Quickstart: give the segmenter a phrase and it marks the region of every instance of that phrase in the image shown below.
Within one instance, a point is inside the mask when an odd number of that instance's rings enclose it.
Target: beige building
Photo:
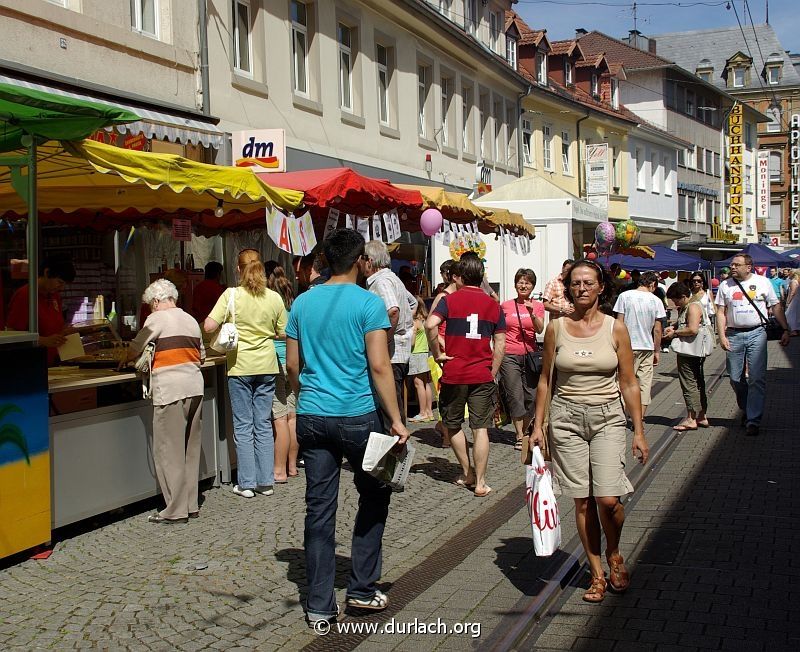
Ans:
[[[225,132],[273,128],[285,130],[287,171],[344,165],[394,181],[429,182],[469,190],[481,178],[498,186],[518,176],[520,155],[518,123],[520,97],[528,85],[505,61],[507,47],[502,20],[511,0],[427,2],[420,1],[336,0],[261,2],[257,0],[208,0],[208,40],[211,110]]]

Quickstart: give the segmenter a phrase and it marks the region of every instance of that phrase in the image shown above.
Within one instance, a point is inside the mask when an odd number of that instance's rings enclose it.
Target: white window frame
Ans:
[[[291,0],[290,5],[290,13],[292,32],[292,52],[293,92],[305,97],[310,97],[310,76],[309,78],[310,51],[308,21],[309,5],[299,0]],[[302,5],[305,16],[305,24],[294,19],[292,7]],[[299,37],[302,37],[303,47],[302,57],[303,65],[302,76],[298,64],[300,60],[298,43]]]
[[[160,13],[159,0],[152,0],[153,12],[153,16],[154,32],[147,31],[143,27],[143,5],[148,0],[131,0],[131,11],[132,29],[139,33],[153,38],[158,39],[160,34]]]
[[[448,18],[450,18],[451,4],[453,0],[438,0],[439,13]]]
[[[646,190],[645,158],[645,151],[641,148],[635,148],[634,153],[634,159],[636,167],[636,180],[637,190]]]
[[[389,48],[381,43],[376,43],[376,62],[377,78],[378,106],[379,123],[387,126],[391,124],[390,89],[389,91],[390,79],[390,71]],[[383,62],[381,62],[380,51],[383,50]]]
[[[473,87],[462,85],[461,90],[462,114],[462,151],[466,153],[471,153],[475,149],[471,146],[470,139],[470,134],[474,135],[474,126],[471,120],[471,115],[473,92]]]
[[[600,93],[599,77],[596,73],[592,73],[591,80],[591,92],[592,96],[596,98],[599,97]]]
[[[613,108],[618,109],[619,107],[619,81],[615,78],[611,78],[610,82],[611,86],[611,104]]]
[[[352,50],[353,36],[353,31],[351,27],[345,23],[341,22],[337,22],[336,33],[338,53],[339,83],[339,97],[341,109],[352,113],[354,109],[353,86],[353,54]],[[344,43],[346,34],[348,43]]]
[[[494,102],[492,109],[492,114],[494,125],[493,160],[502,165],[506,164],[504,153],[505,143],[503,136],[503,126],[505,118],[504,104],[502,100],[498,100]]]
[[[572,176],[571,155],[571,141],[569,131],[561,131],[561,154],[562,174]]]
[[[533,136],[532,121],[523,117],[522,122],[523,157],[523,163],[528,166],[534,167],[533,160],[533,151],[532,142]]]
[[[506,36],[506,57],[508,65],[514,70],[518,70],[517,43],[516,39]]]
[[[497,52],[499,47],[499,37],[501,21],[498,21],[499,14],[493,11],[490,11],[489,16],[489,44],[490,48],[493,52]]]
[[[661,194],[661,185],[662,187],[660,176],[661,170],[659,153],[652,152],[650,157],[651,177],[651,193]]]
[[[427,78],[430,67],[422,64],[418,63],[417,68],[418,112],[418,135],[424,139],[427,135],[427,117],[426,113],[427,95]]]
[[[732,87],[737,88],[744,88],[746,81],[746,69],[742,67],[736,67],[732,69]],[[741,76],[740,83],[737,83],[737,77]]]
[[[696,147],[697,146],[693,145],[686,149],[686,167],[690,169],[696,169]]]
[[[574,83],[574,79],[573,68],[572,64],[569,58],[565,54],[564,63],[564,73],[565,85],[569,85]]]
[[[542,85],[547,85],[547,54],[544,52],[537,52],[536,57],[536,78],[538,83]]]
[[[552,127],[548,124],[543,124],[542,130],[543,136],[543,169],[550,172],[554,171],[553,162],[553,144]]]
[[[235,73],[252,78],[253,74],[253,63],[252,20],[250,0],[231,0],[232,13],[233,35],[233,62]],[[247,67],[243,66],[241,60],[241,36],[239,22],[239,7],[243,7],[246,11],[247,25],[247,32],[244,36],[246,40],[246,46],[248,60]]]
[[[664,156],[662,161],[664,196],[672,196],[673,192],[672,186],[671,169],[671,156]]]
[[[470,34],[474,36],[476,34],[480,16],[478,9],[478,0],[465,0],[464,6],[465,18],[465,30]]]
[[[443,75],[440,79],[440,94],[441,116],[441,124],[442,146],[450,146],[449,121],[449,117],[451,106],[453,79]]]
[[[704,164],[705,161],[704,156],[704,148],[697,146],[697,171],[705,171]]]
[[[783,173],[783,153],[779,150],[772,150],[769,154],[769,175],[770,183],[777,183],[781,182]],[[773,160],[778,162],[777,168],[773,165]]]
[[[779,85],[781,78],[781,66],[775,65],[767,66],[767,80],[768,84],[773,85]]]

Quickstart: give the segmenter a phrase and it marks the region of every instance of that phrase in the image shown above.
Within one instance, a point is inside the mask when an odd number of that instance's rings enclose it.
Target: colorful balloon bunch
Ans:
[[[486,249],[486,244],[480,236],[475,234],[464,234],[456,236],[450,243],[449,248],[452,259],[458,261],[464,253],[471,251],[477,254],[481,259],[485,259]]]

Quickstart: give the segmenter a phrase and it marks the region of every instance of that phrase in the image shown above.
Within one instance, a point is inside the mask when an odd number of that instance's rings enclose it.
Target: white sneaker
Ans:
[[[266,485],[264,486],[259,486],[255,488],[255,493],[265,496],[270,496],[274,494],[274,490],[272,485]]]
[[[255,495],[254,491],[250,489],[241,489],[238,484],[233,486],[233,493],[246,498],[253,498]]]

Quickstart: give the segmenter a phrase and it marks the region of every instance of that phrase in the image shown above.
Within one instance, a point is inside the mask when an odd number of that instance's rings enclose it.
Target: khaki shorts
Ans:
[[[633,359],[634,371],[639,382],[641,395],[641,402],[643,407],[648,405],[651,401],[651,391],[654,372],[654,351],[640,350],[635,350]]]
[[[497,389],[497,385],[493,382],[486,383],[458,385],[440,383],[439,404],[439,411],[443,423],[448,429],[455,430],[460,429],[464,418],[465,404],[469,407],[469,427],[474,430],[493,427],[493,421]]]
[[[296,413],[296,398],[294,393],[290,388],[288,379],[284,372],[275,375],[275,389],[272,408],[272,415],[273,419],[281,419],[291,413]]]
[[[626,418],[620,400],[597,406],[569,402],[557,396],[552,399],[550,410],[550,444],[555,474],[562,495],[574,498],[622,496],[632,492],[633,488],[624,471],[627,443]]]

